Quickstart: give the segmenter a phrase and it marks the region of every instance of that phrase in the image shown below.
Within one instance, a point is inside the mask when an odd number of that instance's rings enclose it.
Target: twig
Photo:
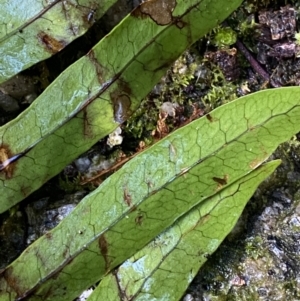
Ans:
[[[237,40],[236,42],[236,46],[241,53],[242,53],[249,62],[252,67],[265,81],[270,82],[271,86],[276,87],[280,87],[281,85],[272,80],[269,75],[259,63],[252,55],[250,52],[241,41]]]

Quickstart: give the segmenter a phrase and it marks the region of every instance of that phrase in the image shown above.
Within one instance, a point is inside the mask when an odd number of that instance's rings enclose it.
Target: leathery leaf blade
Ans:
[[[207,259],[218,247],[235,225],[247,202],[259,184],[275,170],[281,161],[273,161],[259,167],[193,208],[172,225],[169,229],[162,233],[141,250],[135,254],[103,279],[87,300],[92,301],[103,300],[114,301],[129,300],[134,301],[145,300],[179,300],[186,290],[188,286]]]
[[[278,145],[299,131],[300,105],[299,87],[291,87],[263,91],[248,95],[212,111],[209,115],[199,119],[178,130],[137,156],[126,164],[117,172],[102,183],[100,187],[83,199],[73,212],[62,221],[60,225],[28,247],[26,251],[0,274],[0,300],[9,300],[10,296],[32,300],[59,298],[72,299],[83,289],[94,283],[141,248],[192,208],[252,171],[268,158]]]
[[[171,63],[190,45],[210,30],[219,22],[227,17],[242,1],[197,0],[182,1],[164,0],[156,0],[142,4],[128,16],[107,36],[101,41],[86,55],[62,73],[29,108],[12,121],[0,128],[0,158],[8,158],[2,161],[2,170],[0,174],[0,193],[3,197],[0,206],[0,214],[27,196],[60,171],[68,164],[102,138],[114,130],[120,123],[124,122],[139,105],[141,99],[146,96],[154,85],[163,75]],[[9,158],[18,158],[15,162],[8,164]]]
[[[117,0],[94,1],[86,0],[72,0],[63,1],[59,0],[50,1],[36,0],[26,1],[12,0],[0,0],[1,13],[0,18],[0,46],[2,55],[0,57],[0,84],[25,69],[40,61],[45,59],[60,51],[71,42],[85,33],[91,27],[95,20],[100,18]]]

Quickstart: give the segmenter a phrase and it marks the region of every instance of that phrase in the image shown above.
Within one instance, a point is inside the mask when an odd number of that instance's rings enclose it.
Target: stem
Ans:
[[[249,62],[253,69],[266,81],[270,82],[271,86],[276,87],[280,87],[281,85],[272,80],[269,75],[259,63],[252,55],[250,52],[241,41],[237,40],[236,43],[236,45],[238,49],[245,57]]]

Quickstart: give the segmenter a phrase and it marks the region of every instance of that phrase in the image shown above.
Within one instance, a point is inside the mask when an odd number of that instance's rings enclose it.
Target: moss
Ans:
[[[70,193],[84,190],[82,185],[80,185],[80,174],[77,175],[77,176],[71,179],[70,179],[67,177],[63,178],[61,175],[59,178],[59,182],[58,182],[60,189],[68,193]]]
[[[139,107],[130,118],[127,122],[124,131],[128,136],[134,139],[142,139],[147,141],[147,145],[152,142],[150,134],[155,128],[157,121],[160,101],[156,99],[152,99],[149,95],[148,97],[144,99]]]
[[[217,107],[221,105],[229,102],[237,98],[237,94],[236,93],[237,89],[237,85],[233,83],[226,80],[220,68],[212,63],[209,63],[211,68],[210,77],[210,88],[207,93],[202,99],[203,103],[208,111],[212,110]]]
[[[264,255],[262,251],[263,238],[259,235],[257,235],[255,236],[250,238],[246,240],[245,251],[245,255],[246,253],[247,257],[251,258],[255,260]]]
[[[216,28],[214,37],[212,41],[215,46],[220,47],[228,47],[236,43],[237,36],[236,32],[229,27],[218,27]]]
[[[150,144],[154,141],[152,134],[156,127],[158,122],[160,109],[163,103],[167,101],[185,106],[190,104],[188,92],[186,94],[186,88],[191,85],[193,80],[195,80],[195,73],[199,63],[196,61],[195,56],[192,56],[189,52],[185,52],[172,66],[167,74],[161,80],[147,97],[142,101],[140,106],[127,122],[124,131],[127,135],[129,139],[140,139],[144,141],[146,146]],[[168,118],[167,122],[171,130],[173,127],[172,120]]]

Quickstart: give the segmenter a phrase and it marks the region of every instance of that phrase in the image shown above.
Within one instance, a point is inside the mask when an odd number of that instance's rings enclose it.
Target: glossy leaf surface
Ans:
[[[97,18],[98,20],[116,0],[97,1],[83,0],[69,0],[65,1],[57,0],[52,1],[36,0],[25,1],[13,0],[0,0],[1,13],[0,16],[0,46],[1,50],[0,63],[0,84],[25,69],[40,61],[44,60],[61,50],[71,42],[86,32]]]
[[[178,130],[137,156],[126,164],[117,172],[110,177],[96,190],[87,196],[60,225],[34,243],[13,263],[0,274],[0,300],[8,300],[12,297],[26,298],[30,300],[53,299],[63,297],[67,300],[71,300],[83,289],[94,283],[115,267],[131,256],[192,208],[217,193],[222,189],[238,180],[259,166],[274,150],[282,142],[288,139],[300,130],[300,87],[292,87],[263,91],[240,98],[215,110],[208,115]]]
[[[90,301],[105,300],[109,301],[168,300],[179,300],[201,267],[229,233],[235,225],[247,202],[257,187],[265,178],[271,174],[281,161],[274,161],[261,166],[195,207],[188,212],[166,231],[161,234],[110,274],[106,276],[88,299]]]
[[[86,55],[62,73],[26,111],[0,129],[0,159],[2,163],[2,170],[0,174],[0,193],[3,197],[0,206],[0,213],[17,203],[59,172],[68,164],[102,138],[114,130],[120,123],[124,122],[139,105],[141,99],[146,96],[155,84],[163,75],[171,63],[189,46],[231,13],[243,1],[193,0],[186,1],[154,0],[143,4],[136,9]]]

